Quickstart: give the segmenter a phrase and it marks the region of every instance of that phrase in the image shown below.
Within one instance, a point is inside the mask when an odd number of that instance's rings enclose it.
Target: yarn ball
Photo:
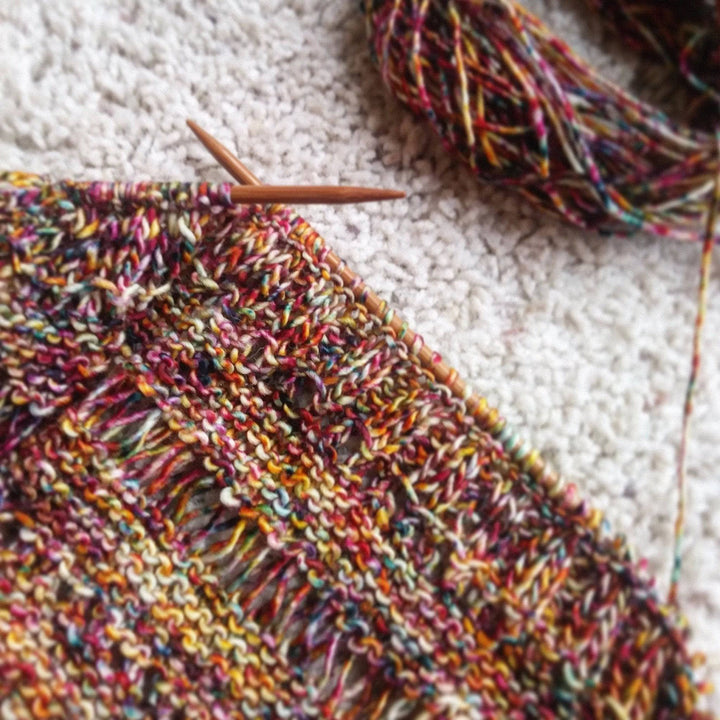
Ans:
[[[538,206],[583,227],[626,234],[640,229],[681,240],[697,240],[704,236],[704,223],[720,164],[713,135],[672,123],[663,113],[631,96],[598,74],[528,11],[511,0],[364,0],[371,51],[387,86],[403,103],[430,122],[447,147],[464,160],[481,180],[514,187]]]
[[[700,718],[685,623],[659,601],[622,539],[604,535],[599,513],[534,479],[450,390],[419,362],[417,351],[374,315],[327,262],[328,248],[308,224],[285,206],[235,206],[228,185],[53,183],[32,175],[0,175],[0,713],[3,717],[250,718]]]

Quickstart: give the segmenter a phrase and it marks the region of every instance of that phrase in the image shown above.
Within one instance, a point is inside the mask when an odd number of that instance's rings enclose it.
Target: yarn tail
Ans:
[[[712,252],[716,239],[716,226],[720,210],[720,128],[716,133],[719,161],[714,188],[714,192],[707,220],[707,224],[701,259],[698,304],[693,337],[693,349],[690,376],[687,387],[683,414],[681,439],[678,456],[678,501],[674,531],[674,550],[668,602],[673,605],[677,604],[677,596],[682,560],[682,548],[684,533],[686,498],[687,450],[695,390],[701,362],[702,336],[706,314],[708,289],[711,270]]]

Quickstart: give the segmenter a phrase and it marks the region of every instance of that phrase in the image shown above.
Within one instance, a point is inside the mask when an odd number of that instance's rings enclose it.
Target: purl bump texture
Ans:
[[[17,717],[299,718],[456,717],[694,718],[697,695],[683,624],[658,602],[650,583],[639,574],[623,541],[602,536],[599,514],[534,480],[392,332],[377,319],[325,263],[325,245],[310,226],[286,207],[233,207],[226,185],[51,183],[35,176],[0,175],[0,712]]]

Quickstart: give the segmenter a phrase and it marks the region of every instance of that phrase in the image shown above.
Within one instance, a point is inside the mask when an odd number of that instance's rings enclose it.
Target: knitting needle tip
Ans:
[[[237,180],[247,185],[261,185],[260,180],[249,170],[223,145],[211,135],[189,118],[186,122],[188,126],[219,163]]]
[[[328,204],[342,204],[401,199],[405,197],[405,192],[389,189],[346,186],[282,186],[262,185],[257,177],[251,172],[223,144],[188,118],[187,125],[221,165],[237,180],[246,185],[233,187],[231,191],[231,200],[238,203]]]

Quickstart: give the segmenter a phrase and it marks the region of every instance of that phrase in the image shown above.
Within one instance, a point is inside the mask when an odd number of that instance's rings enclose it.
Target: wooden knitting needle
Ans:
[[[343,204],[400,199],[405,197],[405,192],[387,189],[347,186],[300,186],[264,185],[224,146],[208,133],[191,120],[187,120],[187,124],[214,157],[236,179],[246,185],[231,188],[231,200],[236,203],[326,204]]]
[[[333,251],[328,250],[324,257],[333,272],[338,273],[346,286],[351,288],[356,298],[362,298],[369,311],[383,322],[387,323],[409,348],[419,345],[416,354],[422,365],[438,382],[446,384],[455,396],[465,401],[470,412],[474,414],[488,431],[493,431],[499,420],[498,411],[490,407],[485,399],[469,392],[466,385],[458,376],[457,372],[439,359],[439,356],[423,343],[422,338],[405,326],[401,318],[394,314],[386,321],[387,305],[375,293],[368,289],[355,273],[351,271]],[[188,125],[218,161],[236,181],[258,187],[264,187],[256,176],[246,168],[242,162],[217,140],[188,119]],[[543,459],[536,453],[526,471],[539,482],[548,487],[551,493],[562,493],[562,486],[556,473],[547,467]],[[571,495],[565,495],[565,502],[573,508],[580,501]]]
[[[206,131],[196,124],[193,120],[187,119],[186,122],[188,126],[213,156],[230,174],[235,179],[245,185],[258,186],[262,184],[260,180],[237,159],[229,150]]]
[[[294,204],[348,204],[390,200],[404,198],[405,194],[400,191],[386,189],[348,186],[303,186],[263,185],[253,186],[232,186],[230,196],[234,203],[271,203]]]

